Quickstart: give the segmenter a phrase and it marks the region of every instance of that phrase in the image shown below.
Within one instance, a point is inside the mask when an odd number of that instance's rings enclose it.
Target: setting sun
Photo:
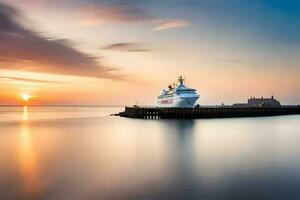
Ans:
[[[21,94],[21,98],[25,101],[30,101],[28,100],[32,97],[28,94]]]

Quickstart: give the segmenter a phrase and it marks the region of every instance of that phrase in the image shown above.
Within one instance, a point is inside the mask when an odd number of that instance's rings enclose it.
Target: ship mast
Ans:
[[[180,76],[179,76],[178,80],[181,86],[182,85],[183,85],[185,79],[184,79],[182,75]]]

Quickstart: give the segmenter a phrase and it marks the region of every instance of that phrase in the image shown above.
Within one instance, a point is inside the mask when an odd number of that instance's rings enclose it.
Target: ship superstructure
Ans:
[[[168,90],[164,89],[160,95],[158,97],[157,103],[157,107],[176,107],[189,108],[193,108],[196,102],[199,98],[199,95],[195,89],[189,88],[184,84],[184,80],[182,76],[180,76],[178,80],[178,84],[169,85]]]

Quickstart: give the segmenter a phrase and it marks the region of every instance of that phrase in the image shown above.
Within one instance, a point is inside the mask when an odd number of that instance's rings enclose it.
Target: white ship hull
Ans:
[[[158,96],[157,104],[157,107],[170,108],[192,108],[195,106],[196,102],[199,98],[199,93],[198,95],[197,90],[190,88],[186,87],[184,83],[184,80],[181,75],[178,80],[178,85],[174,84],[174,86],[170,85],[168,86],[168,90],[162,90],[162,94]]]
[[[199,96],[197,95],[192,95],[194,96],[188,95],[189,96],[181,95],[172,95],[174,96],[159,98],[157,102],[157,107],[174,108],[174,107],[187,108],[192,108],[194,107],[196,103],[199,98]]]

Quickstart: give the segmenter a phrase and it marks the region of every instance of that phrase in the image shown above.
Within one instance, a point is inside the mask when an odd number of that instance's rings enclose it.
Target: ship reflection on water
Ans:
[[[81,108],[64,107],[56,108],[43,107],[39,108],[21,107],[16,108],[0,108],[6,112],[0,116],[0,199],[53,199],[57,200],[98,199],[119,200],[128,199],[175,199],[281,199],[285,198],[292,199],[300,195],[300,191],[295,188],[300,188],[300,165],[299,152],[300,138],[298,126],[300,120],[299,116],[288,116],[257,118],[200,120],[149,120],[131,119],[106,116],[119,108]],[[8,115],[12,118],[13,113],[16,120],[7,121]],[[94,110],[102,115],[95,116]],[[72,118],[72,112],[76,114],[76,118]]]

